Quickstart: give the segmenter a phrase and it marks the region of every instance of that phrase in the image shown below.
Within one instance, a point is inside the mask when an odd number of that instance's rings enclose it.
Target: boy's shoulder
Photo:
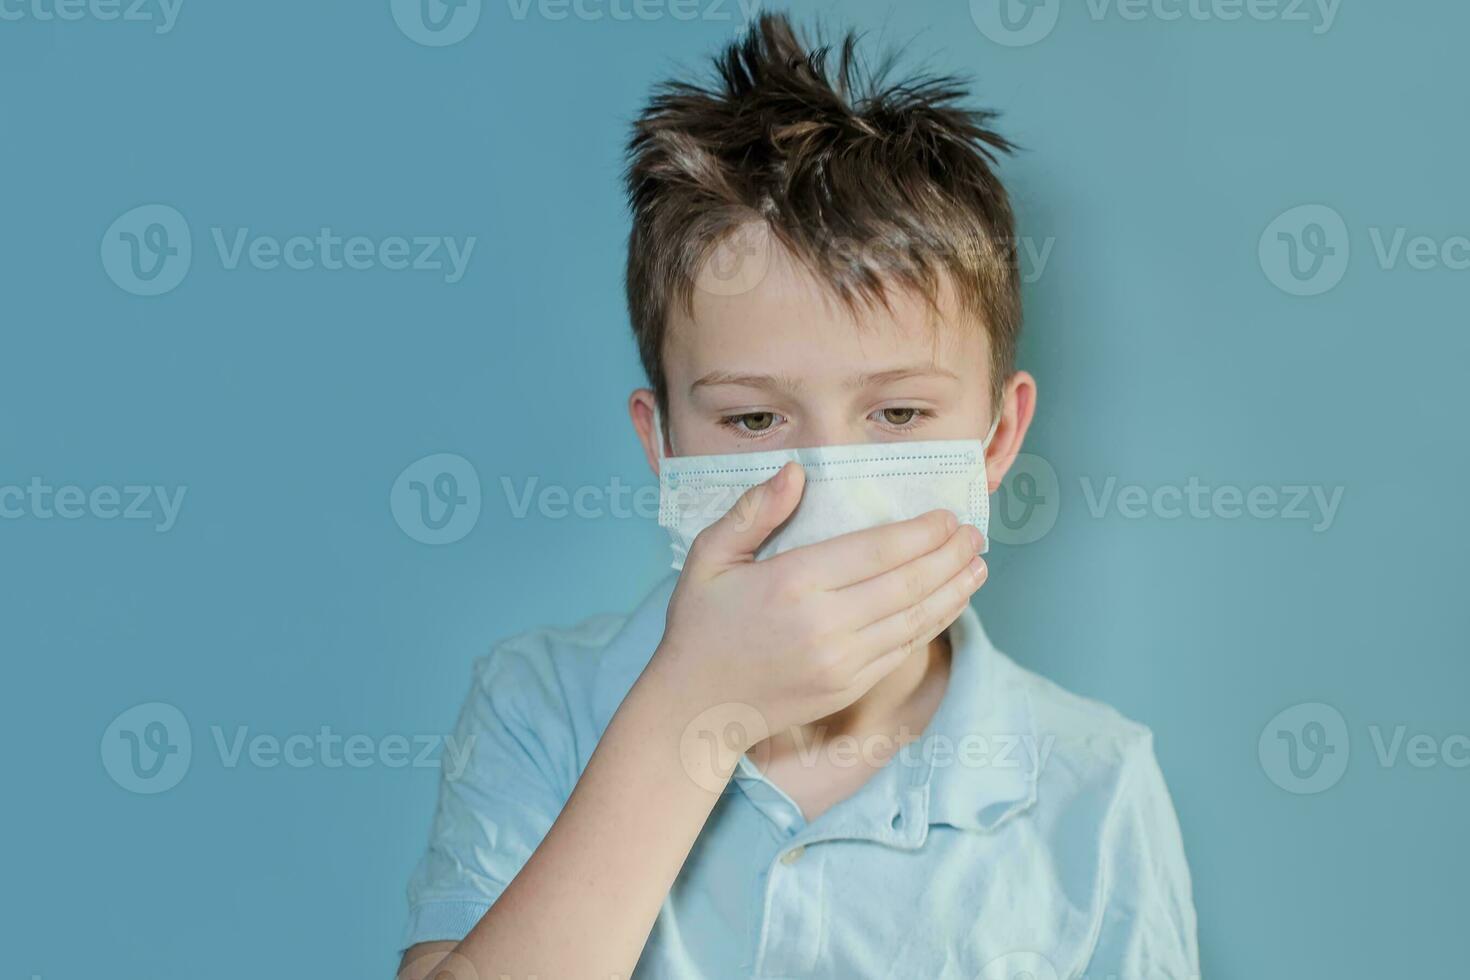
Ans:
[[[490,652],[475,661],[476,676],[493,675],[495,671],[520,667],[540,671],[549,665],[564,669],[576,670],[593,661],[612,641],[630,618],[624,614],[599,613],[568,626],[546,626],[533,628],[505,637],[493,645]]]
[[[661,639],[667,605],[675,581],[672,576],[652,591],[633,611],[623,614],[604,613],[592,615],[572,625],[533,628],[502,639],[475,662],[471,702],[487,709],[500,722],[541,740],[559,743],[580,763],[585,763],[610,718],[647,663]]]
[[[605,613],[593,615],[573,625],[536,627],[507,637],[495,643],[489,652],[477,658],[473,666],[474,694],[490,698],[498,707],[513,709],[516,715],[524,716],[525,702],[530,701],[547,708],[549,701],[561,701],[563,711],[590,697],[609,648],[624,630],[629,619],[627,615]]]
[[[1106,702],[1072,692],[1058,683],[1017,663],[1000,650],[994,650],[998,672],[1006,682],[1027,695],[1037,730],[1070,740],[1103,739],[1113,742],[1129,744],[1148,744],[1153,736],[1148,727],[1126,716]]]
[[[1014,662],[1005,654],[992,648],[995,679],[1023,699],[1028,711],[1035,769],[1036,800],[1045,812],[1069,811],[1085,800],[1092,800],[1103,813],[1121,798],[1165,792],[1155,753],[1153,731],[1105,702],[1070,691],[1058,683]]]
[[[629,686],[650,657],[662,636],[666,610],[677,578],[670,575],[648,593],[630,612],[593,614],[572,625],[536,627],[503,639],[476,662],[476,677],[483,683],[499,677],[534,676],[575,685],[603,686],[627,676]]]

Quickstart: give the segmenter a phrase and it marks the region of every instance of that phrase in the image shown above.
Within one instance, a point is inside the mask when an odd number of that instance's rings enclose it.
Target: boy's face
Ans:
[[[989,343],[983,326],[960,314],[947,288],[940,298],[938,317],[921,296],[889,290],[888,305],[853,311],[833,296],[782,248],[769,248],[754,275],[749,262],[743,270],[751,281],[702,278],[694,293],[692,317],[676,308],[665,341],[664,363],[668,392],[668,417],[664,422],[675,455],[699,455],[829,445],[915,440],[982,439],[994,419]],[[1005,387],[1002,420],[986,460],[992,485],[997,484],[1017,452],[1034,404],[1034,386],[1029,376],[1019,372]],[[652,430],[653,392],[641,388],[630,399],[630,411],[655,471],[657,466]]]

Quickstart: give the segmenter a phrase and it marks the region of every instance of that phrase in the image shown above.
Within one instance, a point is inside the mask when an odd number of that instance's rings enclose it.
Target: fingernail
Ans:
[[[958,526],[958,518],[952,511],[945,511],[945,518],[946,534],[953,534]]]
[[[789,464],[783,464],[771,481],[771,485],[772,489],[778,492],[783,490],[788,479]]]
[[[968,526],[968,536],[972,549],[978,552],[983,547],[984,541],[983,536],[979,530],[973,526]]]
[[[971,560],[968,567],[970,573],[972,577],[978,579],[985,573],[985,562],[978,556]]]

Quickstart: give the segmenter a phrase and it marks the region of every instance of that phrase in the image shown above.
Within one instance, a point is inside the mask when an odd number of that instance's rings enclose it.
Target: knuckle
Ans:
[[[771,589],[774,597],[781,601],[795,602],[804,596],[807,590],[807,576],[797,563],[783,562],[772,569]]]
[[[711,525],[698,533],[690,543],[687,561],[695,563],[702,561],[705,554],[712,546],[712,541],[716,538],[718,533],[715,529],[715,525]]]
[[[823,627],[815,617],[805,616],[797,619],[793,629],[793,637],[797,644],[804,649],[821,650],[824,633]]]
[[[840,692],[846,689],[850,683],[846,661],[838,652],[832,649],[825,649],[819,653],[815,659],[817,688],[824,693],[831,694]]]
[[[930,614],[925,603],[917,603],[908,607],[905,611],[905,618],[906,634],[911,638],[921,633],[930,619]]]
[[[930,605],[926,621],[926,643],[944,631],[950,621],[950,611],[955,608],[956,599],[954,595],[946,594],[935,598],[935,602]]]
[[[927,583],[922,569],[912,564],[902,571],[902,583],[903,593],[910,605],[918,605],[928,594]]]
[[[868,545],[869,557],[874,567],[881,568],[890,568],[890,558],[892,550],[883,534],[871,535],[871,540]]]

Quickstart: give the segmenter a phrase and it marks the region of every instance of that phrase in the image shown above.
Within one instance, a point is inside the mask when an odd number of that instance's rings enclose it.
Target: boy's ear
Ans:
[[[656,402],[654,392],[646,387],[635,390],[630,396],[628,404],[629,415],[636,433],[643,447],[648,464],[655,476],[659,475],[659,454],[656,440],[662,436],[655,433],[654,419]]]
[[[1004,388],[1000,419],[994,436],[986,453],[986,472],[990,493],[995,492],[1020,452],[1026,434],[1034,416],[1037,392],[1034,378],[1026,371],[1016,371]]]

